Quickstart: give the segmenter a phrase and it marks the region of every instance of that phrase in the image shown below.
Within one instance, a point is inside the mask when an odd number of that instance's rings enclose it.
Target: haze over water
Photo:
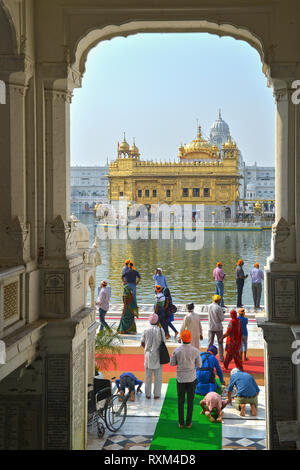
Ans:
[[[130,258],[143,279],[137,288],[137,297],[138,303],[154,303],[154,286],[153,275],[157,267],[161,267],[167,279],[174,303],[187,303],[192,301],[198,304],[210,304],[214,290],[214,281],[211,274],[218,260],[223,262],[223,270],[226,274],[224,292],[225,305],[235,305],[236,299],[235,266],[238,259],[242,258],[245,263],[244,268],[245,274],[249,274],[255,262],[259,263],[262,270],[270,253],[271,239],[271,229],[261,232],[245,231],[241,232],[233,231],[204,231],[204,245],[202,249],[190,251],[185,249],[186,239],[174,239],[174,232],[171,232],[171,239],[167,240],[151,240],[149,235],[149,240],[133,240],[129,238],[125,240],[99,240],[99,248],[103,262],[97,269],[96,279],[98,287],[102,279],[109,280],[112,292],[111,303],[122,303],[122,291],[121,272],[125,259]],[[90,240],[91,244],[94,240],[95,226],[95,218],[91,215],[81,214],[80,219],[88,228],[91,236]],[[253,305],[250,274],[245,283],[243,294],[243,305]],[[264,300],[262,295],[261,306]]]

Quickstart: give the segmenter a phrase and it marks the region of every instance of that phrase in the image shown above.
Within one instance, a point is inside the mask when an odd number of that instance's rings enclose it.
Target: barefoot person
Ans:
[[[237,308],[241,308],[243,306],[242,301],[242,296],[244,284],[245,279],[247,279],[248,275],[245,275],[243,268],[244,262],[242,259],[239,259],[236,265],[235,272],[236,276],[237,296]]]
[[[138,284],[139,284],[141,280],[141,276],[137,270],[136,271],[132,262],[129,262],[128,268],[122,276],[123,282],[126,283],[131,290],[136,301],[136,288]]]
[[[219,347],[219,353],[220,361],[222,362],[224,361],[223,350],[223,326],[222,322],[224,321],[224,313],[223,309],[220,305],[221,301],[221,295],[213,295],[213,303],[209,305],[208,312],[208,348],[214,344],[214,339],[216,335]]]
[[[111,293],[108,284],[104,279],[101,283],[98,298],[96,302],[96,306],[98,307],[99,311],[99,319],[101,324],[100,329],[102,331],[105,327],[106,329],[111,330],[110,326],[106,323],[105,318],[106,313],[109,309],[109,302]]]
[[[120,375],[120,378],[115,380],[115,383],[118,389],[117,392],[122,396],[126,395],[125,394],[126,388],[129,388],[130,398],[131,401],[135,401],[135,389],[136,385],[137,387],[136,393],[142,393],[141,390],[141,386],[143,385],[143,381],[139,380],[133,373],[129,372],[124,372],[124,373]]]
[[[225,275],[222,269],[222,263],[217,261],[216,266],[216,267],[213,271],[213,278],[215,281],[215,294],[221,296],[221,301],[220,303],[221,307],[224,307],[224,302],[223,298],[224,292],[224,281]]]
[[[243,351],[244,353],[244,361],[248,361],[247,354],[248,334],[247,323],[248,325],[248,319],[245,315],[245,309],[241,307],[238,311],[239,314],[238,319],[240,320],[242,327],[242,339],[240,353],[240,357],[243,362]]]
[[[202,411],[201,414],[205,414],[211,422],[215,422],[216,421],[220,423],[222,422],[223,415],[223,411],[222,411],[226,406],[228,402],[228,400],[222,400],[221,396],[218,393],[214,392],[208,392],[210,393],[206,394],[202,401],[200,401],[200,406],[202,407]],[[215,418],[211,414],[213,410],[215,410],[217,415],[217,419],[215,421]]]
[[[171,357],[170,362],[170,366],[177,366],[177,383],[178,405],[178,412],[179,426],[182,430],[184,426],[184,410],[185,396],[187,393],[187,407],[186,428],[192,428],[192,419],[196,381],[196,367],[201,367],[201,360],[199,350],[191,345],[192,335],[189,330],[184,330],[181,334],[182,345],[180,347],[176,348]]]
[[[119,325],[117,331],[121,334],[136,334],[136,328],[135,317],[139,317],[138,308],[135,298],[131,290],[124,280],[123,301],[123,309],[122,314]]]
[[[210,392],[214,391],[218,392],[222,388],[217,384],[215,376],[216,376],[216,372],[222,385],[224,383],[224,379],[222,370],[216,357],[218,350],[216,346],[213,345],[208,348],[206,352],[200,353],[200,357],[202,362],[202,367],[196,369],[197,380],[197,384],[195,393],[199,395],[205,395]]]
[[[262,282],[264,279],[264,275],[263,271],[259,268],[259,263],[255,263],[253,268],[250,273],[251,278],[252,282],[252,291],[255,310],[256,310],[261,307],[260,306],[260,302],[262,290]]]
[[[151,398],[152,376],[154,374],[154,399],[158,399],[161,395],[162,379],[162,366],[160,362],[159,348],[162,341],[165,342],[165,337],[164,330],[158,326],[159,318],[157,314],[153,313],[149,318],[150,326],[142,333],[141,345],[144,349],[145,384],[145,392],[147,400]]]
[[[245,408],[248,403],[251,407],[251,416],[257,416],[258,397],[257,399],[260,390],[256,383],[255,379],[248,373],[235,368],[231,372],[231,376],[228,388],[228,404],[232,403],[231,393],[235,385],[237,392],[234,405],[235,409],[240,410],[240,416],[245,416]]]
[[[240,355],[240,352],[242,340],[242,326],[241,322],[237,317],[237,313],[234,309],[230,311],[231,320],[229,324],[226,332],[223,336],[223,339],[227,338],[225,347],[226,351],[226,356],[224,361],[224,365],[225,369],[228,369],[229,364],[231,361],[233,359],[237,368],[243,371],[243,367]]]
[[[200,340],[203,340],[203,334],[202,327],[200,319],[200,315],[196,314],[194,311],[194,303],[193,303],[185,305],[188,313],[184,318],[184,320],[180,332],[181,334],[184,330],[188,330],[191,332],[192,336],[191,345],[198,349],[199,351],[200,347]],[[177,342],[181,342],[180,338]]]

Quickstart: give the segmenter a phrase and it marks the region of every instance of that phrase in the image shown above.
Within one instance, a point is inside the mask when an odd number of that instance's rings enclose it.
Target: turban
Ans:
[[[155,289],[157,292],[161,292],[163,289],[160,285],[156,285]]]
[[[218,350],[216,346],[213,345],[211,346],[207,349],[207,352],[212,352],[214,356],[215,355],[216,356],[218,352]]]
[[[255,263],[254,266],[254,267],[259,268],[259,263]]]
[[[123,264],[128,265],[130,263],[130,259],[125,260],[125,263]]]
[[[235,369],[232,369],[231,374],[231,376],[237,372],[241,371],[237,368],[233,368]]]
[[[149,318],[150,324],[155,325],[157,324],[159,319],[157,314],[155,313],[154,313],[150,315]]]
[[[217,267],[221,267],[222,265],[222,263],[221,262],[217,262],[216,265]]]
[[[184,344],[185,343],[190,343],[192,338],[192,335],[190,331],[186,329],[187,330],[185,330],[181,333],[180,337]]]
[[[157,270],[157,271],[161,271],[162,273],[162,269],[158,267]]]
[[[241,259],[239,259],[237,263],[237,265],[239,265],[243,264],[243,260]]]
[[[241,314],[241,313],[245,313],[245,309],[244,308],[240,308],[239,310],[238,308],[238,313]]]
[[[213,298],[213,302],[216,302],[221,300],[221,296],[219,295],[214,295]]]

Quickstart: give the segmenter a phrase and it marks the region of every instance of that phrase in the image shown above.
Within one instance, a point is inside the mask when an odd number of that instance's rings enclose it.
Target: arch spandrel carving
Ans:
[[[12,3],[4,0],[0,0],[0,55],[3,54],[7,55],[8,54],[14,55],[18,53],[18,45],[17,34],[15,24],[16,21],[13,20],[14,13],[8,3]]]
[[[268,53],[265,53],[262,40],[248,29],[225,23],[221,24],[204,20],[180,21],[176,20],[172,21],[135,21],[117,25],[117,24],[106,25],[102,27],[98,25],[87,27],[86,31],[82,31],[80,38],[73,37],[74,42],[70,46],[70,56],[73,69],[83,75],[85,71],[85,66],[88,53],[102,41],[111,39],[118,36],[126,37],[130,35],[141,33],[174,32],[194,32],[215,34],[221,37],[228,36],[238,40],[243,40],[256,49],[260,56],[262,63],[262,71],[269,79],[269,69],[265,57]]]

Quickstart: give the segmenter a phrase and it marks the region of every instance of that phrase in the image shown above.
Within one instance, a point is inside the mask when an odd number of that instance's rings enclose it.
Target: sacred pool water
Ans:
[[[225,305],[233,305],[236,301],[235,269],[236,261],[241,257],[244,261],[244,268],[245,274],[249,274],[255,262],[259,263],[262,270],[270,253],[271,235],[271,230],[263,231],[204,231],[203,245],[202,249],[186,250],[186,240],[183,233],[182,239],[176,239],[179,235],[174,232],[170,231],[170,239],[162,239],[162,232],[159,233],[159,239],[151,239],[149,233],[149,239],[130,239],[132,234],[128,233],[127,239],[99,239],[98,242],[103,264],[97,268],[97,286],[104,279],[109,281],[111,288],[111,303],[122,303],[122,293],[121,272],[125,259],[130,258],[141,276],[142,280],[137,289],[137,297],[138,303],[154,303],[154,286],[153,275],[157,267],[161,268],[167,279],[174,303],[184,303],[193,302],[199,304],[210,304],[214,290],[214,281],[211,274],[218,260],[223,262],[223,270],[226,274],[224,286],[224,297]],[[90,234],[90,244],[93,243],[97,227],[93,215],[87,214],[80,214],[80,220],[88,227]],[[243,305],[253,305],[250,275],[245,281],[243,300]],[[264,300],[262,295],[261,305],[263,305]]]

